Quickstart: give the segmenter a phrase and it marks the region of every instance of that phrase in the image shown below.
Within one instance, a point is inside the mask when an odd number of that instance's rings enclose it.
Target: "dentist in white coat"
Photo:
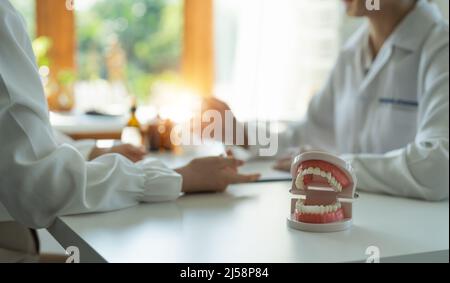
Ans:
[[[348,16],[364,17],[368,20],[344,46],[325,86],[311,101],[306,117],[279,136],[279,151],[292,146],[310,146],[339,154],[353,165],[358,181],[358,188],[367,191],[434,201],[447,199],[449,194],[449,25],[435,5],[426,0],[380,0],[381,10],[368,11],[365,0],[344,0]],[[214,99],[207,102],[207,108],[224,112],[230,109],[224,102]],[[289,170],[292,161],[291,157],[279,160],[276,168]],[[255,141],[249,136],[244,147],[258,149]]]
[[[229,184],[253,181],[257,179],[259,175],[240,175],[235,168],[243,163],[233,158],[217,157],[198,159],[179,169],[171,170],[157,160],[151,160],[135,163],[118,154],[103,155],[90,162],[85,161],[86,156],[69,144],[58,144],[49,122],[48,111],[43,90],[29,39],[26,33],[23,20],[8,0],[0,0],[0,261],[34,261],[37,256],[37,244],[33,236],[25,227],[40,228],[49,226],[57,216],[62,215],[114,210],[134,206],[141,202],[157,202],[175,200],[182,192],[189,193],[212,191],[224,191]],[[11,221],[16,220],[20,225]]]

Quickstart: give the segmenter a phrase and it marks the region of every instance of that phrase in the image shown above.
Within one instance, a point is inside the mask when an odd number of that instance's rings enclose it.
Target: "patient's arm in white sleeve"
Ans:
[[[86,162],[83,156],[73,146],[66,144],[60,145],[56,142],[49,121],[45,98],[32,51],[30,42],[21,40],[25,31],[23,24],[17,14],[8,1],[0,3],[0,167],[0,202],[13,219],[30,227],[38,228],[49,226],[57,216],[120,209],[135,205],[142,201],[166,201],[175,199],[180,195],[182,179],[180,175],[169,169],[156,160],[135,164],[123,157],[115,154],[102,156],[91,162]]]

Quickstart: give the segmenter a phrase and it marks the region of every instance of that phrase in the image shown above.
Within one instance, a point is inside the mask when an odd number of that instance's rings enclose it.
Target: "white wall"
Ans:
[[[217,95],[228,101],[240,119],[296,119],[305,112],[308,100],[321,86],[338,53],[340,40],[339,31],[339,0],[247,0],[243,1],[229,0],[216,0],[216,23]]]
[[[216,95],[229,103],[240,119],[299,119],[305,112],[310,98],[322,85],[337,56],[339,48],[361,23],[362,19],[353,19],[345,16],[340,0],[215,0],[216,35]],[[434,0],[441,8],[448,20],[449,0]]]

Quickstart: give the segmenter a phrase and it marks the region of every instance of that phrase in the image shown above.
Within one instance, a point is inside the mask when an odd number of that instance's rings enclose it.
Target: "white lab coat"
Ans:
[[[39,242],[37,234],[18,222],[8,221],[10,222],[0,222],[0,262],[37,262],[39,259]],[[96,140],[84,140],[76,141],[56,130],[54,130],[54,135],[56,143],[59,145],[66,143],[71,145],[77,149],[84,158],[87,161],[91,152],[94,148],[96,144]],[[8,214],[4,211],[3,217]],[[5,210],[4,207],[1,209]]]
[[[49,226],[57,216],[62,215],[114,210],[136,205],[140,202],[156,202],[176,199],[180,195],[182,179],[180,175],[169,169],[157,160],[149,160],[136,164],[121,156],[114,154],[102,156],[89,163],[76,148],[68,144],[59,145],[49,124],[48,111],[43,90],[31,46],[25,30],[23,20],[7,0],[0,0],[0,218],[0,222],[13,219],[28,227],[39,228]],[[0,223],[0,237],[2,228]]]
[[[55,141],[59,145],[65,144],[69,144],[76,148],[77,150],[83,157],[86,161],[89,161],[89,157],[92,151],[96,146],[96,140],[88,139],[78,140],[74,140],[70,137],[59,131],[55,129],[53,131]]]
[[[375,60],[372,62],[368,45],[368,25],[363,26],[345,45],[326,85],[312,100],[305,119],[294,126],[279,138],[280,148],[307,144],[340,154],[353,165],[358,181],[358,188],[366,191],[418,198],[428,200],[440,200],[448,198],[449,188],[449,27],[436,6],[424,0],[420,0],[415,8],[401,23],[385,43]]]

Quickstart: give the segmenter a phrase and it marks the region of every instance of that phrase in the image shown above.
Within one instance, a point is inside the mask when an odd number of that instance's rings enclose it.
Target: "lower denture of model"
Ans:
[[[295,219],[300,222],[317,224],[332,223],[342,221],[344,218],[344,213],[342,208],[340,202],[330,205],[306,205],[303,200],[298,200],[296,204],[295,215]]]
[[[345,173],[338,167],[330,163],[319,160],[310,160],[301,163],[297,171],[297,176],[295,182],[296,188],[300,190],[307,190],[309,186],[322,187],[326,187],[331,188],[334,192],[339,193],[350,184],[350,182]],[[335,203],[329,204],[318,204],[310,205],[304,200],[298,200],[296,204],[295,213],[295,219],[300,222],[321,224],[338,222],[344,220],[344,212],[340,202],[337,199]]]

